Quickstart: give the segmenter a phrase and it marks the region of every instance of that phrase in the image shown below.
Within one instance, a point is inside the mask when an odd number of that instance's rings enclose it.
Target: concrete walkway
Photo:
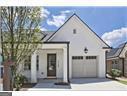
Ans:
[[[33,88],[27,89],[32,91],[47,90],[91,90],[95,91],[100,90],[106,90],[108,91],[113,90],[118,91],[118,90],[122,91],[120,90],[126,90],[127,92],[127,85],[122,84],[116,81],[110,80],[105,78],[101,79],[97,78],[82,78],[78,79],[72,79],[70,85],[54,85],[55,81],[45,82],[40,82]]]

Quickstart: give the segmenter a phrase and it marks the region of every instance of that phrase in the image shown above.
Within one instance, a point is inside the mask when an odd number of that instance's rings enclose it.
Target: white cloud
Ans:
[[[127,41],[127,28],[120,28],[122,29],[117,29],[110,32],[107,32],[102,35],[102,39],[108,44],[111,46],[115,46],[115,47],[119,45],[119,44],[125,42],[123,41]]]
[[[61,11],[61,14],[71,13],[73,11],[71,10],[64,10],[66,11]]]
[[[47,31],[47,29],[43,27],[39,29],[42,31]]]
[[[52,15],[52,18],[47,20],[47,24],[51,26],[54,26],[59,27],[64,23],[66,19],[68,14],[72,12],[73,11],[67,10],[63,11],[62,12],[61,10],[60,15]]]
[[[41,12],[41,17],[47,18],[48,16],[49,14],[50,16],[50,13],[47,9],[42,7]]]
[[[67,16],[62,14],[60,15],[54,16],[53,14],[52,19],[53,20],[49,20],[48,18],[47,23],[49,25],[53,25],[57,27],[61,26],[65,21],[66,17]]]

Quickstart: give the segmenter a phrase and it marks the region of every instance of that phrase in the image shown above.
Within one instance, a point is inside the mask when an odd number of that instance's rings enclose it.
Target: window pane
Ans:
[[[24,70],[31,70],[31,56],[28,56],[24,62]]]
[[[73,34],[76,34],[76,29],[73,29]]]
[[[38,71],[39,69],[39,55],[37,55],[36,60],[36,67]]]
[[[96,59],[96,56],[86,56],[86,59]]]
[[[76,60],[83,59],[83,56],[72,56],[72,59],[78,59]]]

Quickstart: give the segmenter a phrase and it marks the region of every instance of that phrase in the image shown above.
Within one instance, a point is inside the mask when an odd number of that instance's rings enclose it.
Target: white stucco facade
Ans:
[[[72,18],[62,27],[61,26],[60,30],[56,33],[57,34],[48,41],[70,41],[69,48],[69,70],[70,68],[69,73],[70,78],[72,78],[72,56],[97,56],[98,58],[98,77],[105,77],[105,52],[108,50],[103,49],[103,47],[107,47],[107,45],[98,38],[88,27],[89,26],[84,25],[84,23],[80,21],[80,19],[76,16],[75,16]],[[84,48],[86,47],[88,48],[88,52],[86,55],[84,52]],[[73,34],[73,29],[76,29],[77,33],[75,34]]]
[[[74,15],[55,33],[47,42],[47,43],[44,43],[40,49],[39,48],[38,52],[33,53],[31,57],[31,71],[24,73],[29,77],[31,78],[31,82],[37,82],[37,79],[40,78],[48,78],[47,73],[47,54],[52,54],[50,53],[56,54],[56,78],[62,78],[64,82],[68,82],[68,76],[71,80],[73,72],[72,69],[73,68],[72,59],[73,56],[80,56],[84,57],[89,56],[96,56],[97,62],[96,66],[97,74],[96,78],[101,78],[105,77],[106,72],[105,61],[105,53],[107,49],[103,49],[110,47],[107,45],[86,25],[75,15]],[[36,70],[36,55],[39,55],[39,70]],[[86,53],[84,52],[84,48],[88,48],[88,52]],[[75,28],[76,32],[74,35],[73,31]],[[48,43],[49,41],[51,43]],[[76,69],[79,70],[81,69]],[[89,70],[91,70],[90,68]]]

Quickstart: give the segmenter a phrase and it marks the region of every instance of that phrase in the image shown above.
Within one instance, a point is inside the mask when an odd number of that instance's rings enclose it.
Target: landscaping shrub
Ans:
[[[20,90],[20,89],[24,83],[28,82],[27,78],[23,75],[21,74],[16,74],[16,76],[14,78],[14,86],[16,89],[16,91]]]
[[[120,70],[116,69],[112,69],[110,73],[110,74],[114,80],[116,77],[120,77],[122,74],[122,72]]]

